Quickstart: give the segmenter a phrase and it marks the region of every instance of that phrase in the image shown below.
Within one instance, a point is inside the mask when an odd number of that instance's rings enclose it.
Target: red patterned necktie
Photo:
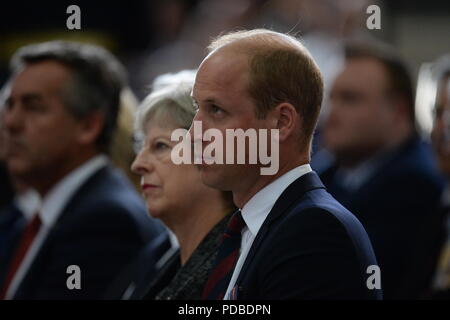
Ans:
[[[17,247],[11,260],[2,290],[0,294],[0,300],[5,299],[6,294],[12,281],[24,258],[27,252],[39,230],[41,223],[40,219],[39,214],[35,214],[33,218],[29,224],[24,229],[19,243]]]
[[[231,217],[226,230],[222,238],[221,244],[218,250],[218,254],[213,268],[212,269],[205,287],[202,294],[202,299],[215,300],[222,300],[230,281],[237,261],[239,256],[239,252],[241,244],[241,231],[246,225],[239,210]]]

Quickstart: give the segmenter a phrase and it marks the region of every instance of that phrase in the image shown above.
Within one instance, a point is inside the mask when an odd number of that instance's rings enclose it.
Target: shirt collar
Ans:
[[[272,182],[256,193],[244,206],[241,210],[242,216],[248,228],[254,237],[258,232],[274,205],[276,201],[290,184],[302,176],[312,171],[312,170],[309,164],[305,164],[297,167],[289,171]]]
[[[70,199],[81,186],[91,176],[97,171],[108,163],[108,158],[104,155],[99,155],[92,158],[71,172],[55,185],[43,199],[41,208],[39,212],[43,225],[52,226],[55,222]]]
[[[41,205],[41,198],[38,192],[33,189],[29,189],[17,195],[15,199],[15,203],[17,207],[27,220],[30,222],[36,212],[40,209]]]

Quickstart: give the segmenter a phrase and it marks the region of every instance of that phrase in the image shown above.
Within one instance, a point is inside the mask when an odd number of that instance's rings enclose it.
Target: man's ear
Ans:
[[[396,122],[402,119],[409,118],[410,116],[411,110],[406,99],[400,96],[398,96],[393,98],[392,102],[393,112],[395,113],[394,120]]]
[[[101,132],[105,124],[104,115],[100,112],[93,112],[81,120],[80,121],[78,138],[78,142],[82,145],[94,144]]]
[[[295,108],[292,104],[284,102],[278,105],[275,109],[276,114],[277,118],[277,123],[276,127],[279,131],[279,138],[280,142],[284,141],[291,136],[298,126],[299,116]]]

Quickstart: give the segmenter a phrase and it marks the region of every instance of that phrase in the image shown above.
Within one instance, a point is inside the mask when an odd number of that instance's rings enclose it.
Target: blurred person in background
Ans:
[[[0,91],[0,183],[0,209],[11,202],[14,196],[14,192],[12,184],[6,167],[5,160],[5,148],[6,130],[4,124],[4,106],[6,98],[7,93],[9,90],[9,86],[7,83]]]
[[[444,238],[443,245],[439,253],[436,268],[432,290],[432,297],[436,299],[450,299],[450,191],[449,187],[450,173],[450,55],[445,55],[435,63],[437,83],[437,91],[435,107],[435,120],[431,136],[439,168],[447,180],[447,186],[441,200],[441,208],[443,224],[443,232]]]
[[[20,48],[11,59],[12,76],[10,90],[7,97],[4,118],[6,133],[6,163],[11,176],[38,192],[40,200],[31,212],[9,259],[0,288],[0,294],[2,299],[101,299],[108,285],[127,264],[139,254],[140,250],[164,232],[162,225],[147,216],[143,202],[123,176],[110,166],[108,158],[112,136],[116,128],[120,92],[126,85],[126,76],[121,64],[107,51],[95,46],[71,42],[53,41]]]
[[[12,245],[16,240],[24,223],[24,218],[21,212],[17,210],[10,210],[13,205],[13,201],[15,194],[12,180],[6,167],[5,157],[6,130],[4,124],[4,113],[5,101],[9,92],[9,84],[5,84],[3,88],[0,91],[0,283],[2,283],[7,265],[2,261],[7,261],[8,257],[11,253]]]
[[[438,207],[443,187],[442,181],[435,167],[430,147],[420,139],[415,129],[414,96],[411,79],[402,61],[386,48],[377,44],[353,43],[346,46],[346,64],[335,80],[330,92],[330,111],[323,128],[323,145],[332,154],[325,166],[322,162],[320,175],[330,193],[361,220],[371,239],[381,271],[382,287],[385,299],[414,299],[422,297],[429,287],[432,273],[429,266],[434,258],[430,253],[438,247],[441,240],[440,229],[436,224],[439,216]],[[320,163],[325,153],[316,155],[315,163]]]
[[[136,188],[137,191],[140,191],[140,187],[139,176],[132,172],[131,167],[135,157],[133,138],[134,136],[134,122],[136,111],[137,111],[138,101],[131,89],[127,87],[121,90],[119,112],[117,122],[117,129],[114,134],[112,144],[114,147],[111,151],[111,157],[112,163],[124,173]]]
[[[195,115],[195,108],[190,95],[195,75],[195,71],[183,71],[175,74],[163,75],[155,79],[153,92],[145,98],[138,111],[137,120],[137,133],[143,137],[143,145],[132,166],[133,171],[141,175],[141,187],[147,202],[147,209],[153,217],[160,219],[174,233],[180,247],[169,255],[156,279],[150,284],[145,295],[144,299],[176,299],[180,300],[193,299],[200,299],[209,272],[216,257],[218,247],[230,215],[235,209],[230,193],[216,190],[206,186],[202,183],[199,169],[193,164],[175,165],[171,158],[171,152],[177,142],[171,140],[171,135],[174,130],[181,128],[188,129]]]
[[[158,19],[164,31],[160,34],[170,34],[169,40],[158,48],[142,54],[140,58],[135,57],[135,60],[130,62],[129,68],[133,78],[135,90],[138,96],[142,97],[140,89],[158,75],[179,70],[196,68],[200,63],[204,55],[206,47],[211,37],[222,32],[230,31],[236,28],[242,28],[251,25],[261,3],[261,0],[205,0],[191,1],[191,5],[182,5],[183,1],[163,1],[161,14]]]
[[[267,0],[262,6],[256,22],[259,25],[270,26],[271,29],[292,34],[297,34],[301,37],[302,41],[314,57],[323,75],[326,94],[332,81],[342,65],[344,58],[344,40],[365,37],[371,37],[365,24],[365,17],[363,13],[369,4],[375,4],[379,1],[359,0],[361,1],[343,0],[338,1],[330,0]],[[325,113],[327,104],[323,104],[321,113]]]
[[[262,5],[257,21],[257,25],[268,26],[274,30],[298,36],[314,58],[322,74],[324,82],[324,96],[317,126],[314,135],[312,150],[313,156],[321,147],[323,121],[329,109],[329,91],[334,79],[344,63],[344,49],[345,41],[364,38],[369,39],[373,36],[366,27],[366,17],[364,13],[368,5],[379,4],[380,1],[368,0],[355,1],[351,0],[342,0],[338,1],[332,0],[268,0]]]

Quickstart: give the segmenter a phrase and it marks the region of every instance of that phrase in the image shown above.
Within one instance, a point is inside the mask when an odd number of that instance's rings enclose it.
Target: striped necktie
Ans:
[[[222,300],[231,279],[239,254],[241,243],[241,231],[246,225],[244,220],[242,217],[240,210],[237,210],[230,219],[222,239],[221,245],[220,245],[214,267],[212,269],[202,295],[202,299],[215,300]]]

